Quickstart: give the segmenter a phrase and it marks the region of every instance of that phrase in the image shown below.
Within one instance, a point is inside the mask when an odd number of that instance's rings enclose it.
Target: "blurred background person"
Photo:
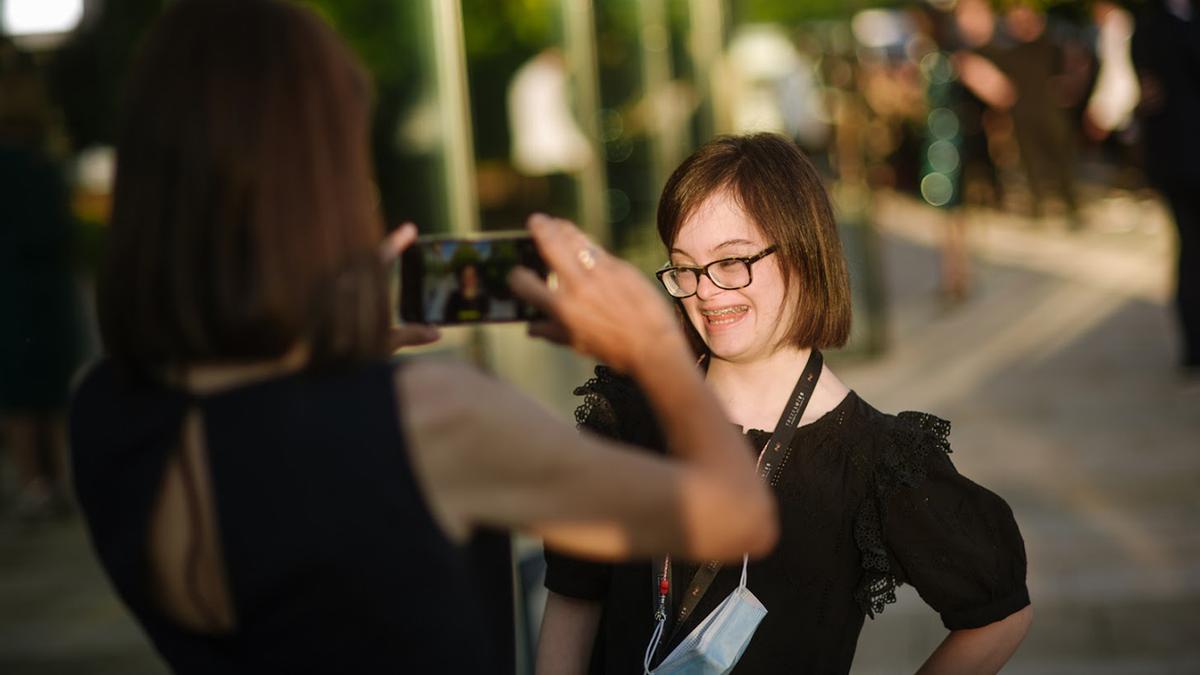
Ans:
[[[569,213],[574,197],[571,175],[578,173],[595,161],[594,153],[572,112],[567,68],[561,50],[547,47],[521,65],[513,75],[507,89],[507,105],[512,167],[522,176],[537,186],[536,191],[544,194],[543,208],[552,213]]]
[[[1064,67],[1063,51],[1046,35],[1046,17],[1042,11],[1025,2],[1016,2],[1005,14],[1005,27],[1012,44],[996,53],[997,64],[1011,81],[1015,90],[1015,99],[1011,112],[1021,160],[1031,197],[1031,213],[1035,219],[1043,216],[1048,186],[1062,198],[1071,228],[1080,228],[1075,180],[1075,147],[1073,128],[1064,110],[1059,88]]]
[[[477,579],[466,572],[465,541],[476,527],[523,527],[574,553],[612,560],[664,551],[721,558],[769,550],[777,528],[774,507],[736,433],[720,419],[718,402],[706,390],[668,305],[636,269],[601,250],[569,222],[533,217],[531,233],[560,282],[554,291],[528,269],[512,276],[514,289],[553,318],[534,329],[633,375],[646,389],[683,463],[647,457],[615,443],[583,435],[476,369],[437,361],[398,365],[387,359],[394,346],[434,338],[425,327],[391,327],[385,268],[417,235],[409,224],[384,242],[367,151],[371,84],[338,36],[314,12],[280,0],[180,0],[165,11],[152,30],[133,74],[121,134],[111,239],[100,290],[100,319],[107,357],[90,369],[72,400],[71,431],[74,482],[95,551],[119,594],[175,672],[505,672],[511,668],[484,627]]]
[[[1012,83],[997,66],[998,53],[996,17],[989,0],[958,0],[953,9],[954,24],[952,33],[958,48],[952,55],[956,73],[963,85],[959,110],[963,149],[963,199],[971,205],[1001,208],[1003,203],[1003,186],[996,163],[992,157],[989,131],[1000,123],[997,118],[1007,115],[1017,96]]]
[[[985,0],[964,0],[948,11],[922,5],[912,15],[917,37],[915,51],[921,54],[920,64],[926,104],[921,125],[922,145],[919,192],[924,201],[946,213],[940,260],[940,295],[949,306],[967,299],[971,288],[970,253],[965,206],[986,203],[997,207],[1001,194],[999,178],[988,146],[987,116],[997,110],[1001,114],[1009,112],[1016,98],[1012,83],[994,64],[994,17]]]
[[[831,139],[830,116],[822,89],[823,85],[812,58],[798,48],[783,29],[767,24],[744,27],[731,37],[725,62],[731,109],[731,128],[738,133],[764,131],[783,133],[791,137],[802,147],[814,153],[822,153]]]
[[[940,291],[944,300],[950,305],[966,300],[970,282],[966,220],[962,209],[965,168],[964,126],[968,96],[952,59],[952,53],[957,47],[952,41],[953,15],[922,5],[912,14],[918,33],[924,37],[926,53],[921,57],[920,64],[924,87],[926,112],[922,127],[922,143],[919,190],[922,197],[929,204],[944,210],[946,219],[942,242]],[[972,123],[979,124],[980,120],[973,118]]]
[[[1171,209],[1178,235],[1175,302],[1181,336],[1181,368],[1191,378],[1200,377],[1200,5],[1190,0],[1162,0],[1139,15],[1132,41],[1132,53],[1141,89],[1141,101],[1138,108],[1145,138],[1146,169],[1152,182],[1163,194]]]
[[[919,126],[921,142],[918,191],[926,202],[947,212],[946,224],[942,237],[940,291],[944,299],[951,304],[966,299],[968,283],[968,256],[964,218],[959,206],[962,200],[962,88],[950,59],[950,40],[947,14],[919,4],[910,15],[918,35],[916,51],[921,53],[919,62],[925,105],[922,110],[925,114]]]
[[[9,449],[17,480],[16,514],[26,522],[69,511],[65,466],[66,441],[64,415],[68,394],[68,384],[82,353],[81,321],[73,261],[74,222],[69,211],[69,194],[62,167],[50,148],[54,115],[41,78],[30,56],[0,42],[0,441]]]
[[[1130,45],[1134,27],[1132,14],[1114,3],[1101,0],[1092,6],[1092,15],[1096,28],[1096,59],[1098,64],[1095,82],[1086,104],[1084,120],[1084,131],[1094,141],[1101,142],[1113,135],[1129,129],[1140,94],[1136,75],[1131,58]]]

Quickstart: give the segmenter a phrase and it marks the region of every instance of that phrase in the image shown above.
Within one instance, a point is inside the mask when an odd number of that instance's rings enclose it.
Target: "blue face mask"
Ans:
[[[767,613],[767,609],[747,588],[747,573],[748,557],[744,556],[741,583],[714,610],[697,625],[663,661],[656,669],[650,670],[650,661],[662,637],[664,621],[658,621],[644,659],[644,675],[724,675],[732,670],[750,643],[757,627]]]

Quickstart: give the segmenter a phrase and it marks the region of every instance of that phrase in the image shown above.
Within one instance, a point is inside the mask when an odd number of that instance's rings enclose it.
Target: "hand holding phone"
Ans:
[[[489,234],[472,238],[433,236],[417,238],[401,255],[400,267],[401,287],[398,313],[405,323],[444,325],[535,320],[544,317],[537,309],[513,293],[508,284],[508,276],[517,265],[530,269],[545,277],[548,270],[529,234],[518,231]]]
[[[654,371],[662,358],[689,357],[691,353],[679,324],[663,293],[636,267],[608,253],[592,242],[570,222],[536,214],[529,221],[537,246],[557,281],[554,290],[529,270],[518,269],[512,274],[511,285],[518,295],[543,310],[549,320],[531,325],[531,333],[570,345],[575,350],[595,358],[627,373],[644,368]]]
[[[428,344],[436,341],[441,337],[436,327],[419,323],[393,323],[390,330],[389,343],[390,349],[394,352],[404,347]],[[380,249],[381,260],[385,267],[396,263],[401,254],[410,247],[417,237],[417,228],[412,222],[406,222],[387,235]]]

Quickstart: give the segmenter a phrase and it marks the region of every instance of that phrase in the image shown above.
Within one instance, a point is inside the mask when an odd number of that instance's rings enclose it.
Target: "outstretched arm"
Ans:
[[[458,536],[477,524],[523,529],[540,536],[556,550],[582,557],[609,560],[669,552],[695,559],[733,559],[745,552],[762,556],[774,546],[778,529],[774,500],[755,472],[751,453],[704,383],[668,304],[637,269],[603,252],[568,222],[534,217],[530,227],[541,253],[559,280],[553,290],[527,270],[513,276],[513,290],[554,318],[553,333],[579,351],[630,374],[638,382],[662,423],[673,459],[659,457],[574,429],[516,390],[463,365],[419,362],[397,371],[401,421],[410,440],[409,450],[433,512],[447,532]]]

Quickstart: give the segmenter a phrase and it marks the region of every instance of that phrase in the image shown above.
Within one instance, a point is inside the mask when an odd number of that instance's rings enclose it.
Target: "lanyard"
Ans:
[[[795,436],[798,424],[812,396],[823,365],[823,358],[818,350],[813,349],[804,369],[791,394],[790,405],[783,411],[771,437],[760,453],[758,463],[758,473],[772,486],[786,452]],[[721,567],[720,561],[707,561],[696,571],[682,599],[679,609],[674,618],[673,637],[691,614],[714,580]],[[667,607],[671,584],[670,556],[655,557],[652,568],[657,574],[652,578],[655,601],[655,621],[660,622],[667,618]]]

